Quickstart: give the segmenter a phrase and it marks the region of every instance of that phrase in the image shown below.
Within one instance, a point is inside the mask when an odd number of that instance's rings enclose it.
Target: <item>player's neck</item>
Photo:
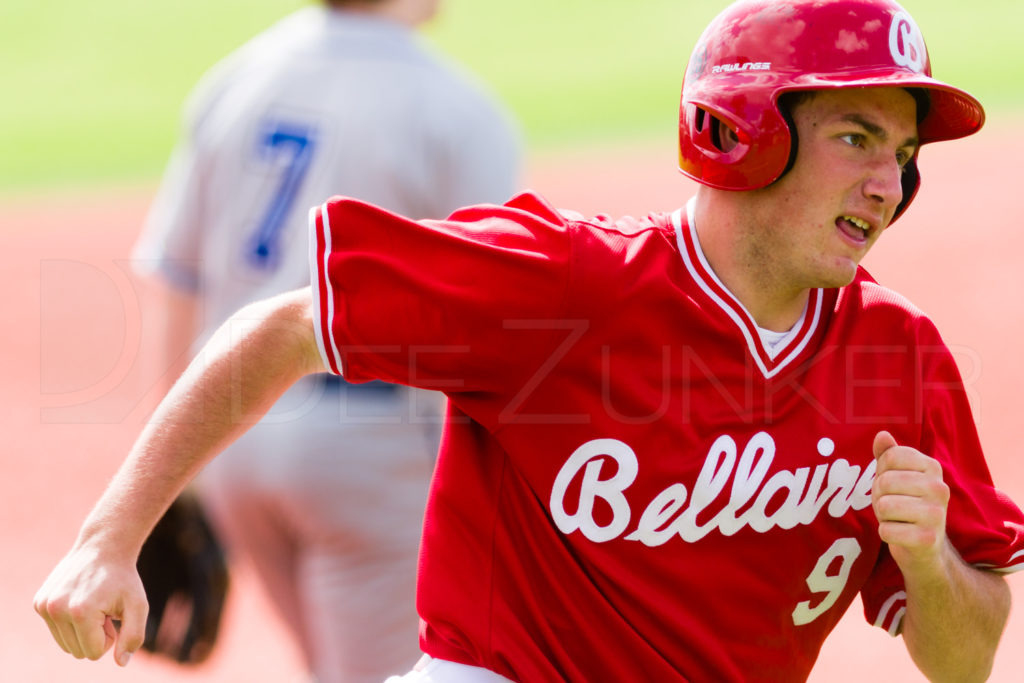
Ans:
[[[739,227],[738,218],[727,206],[715,201],[715,192],[699,192],[694,212],[696,231],[701,248],[712,270],[722,283],[743,305],[759,327],[773,331],[782,332],[790,330],[803,315],[809,295],[809,288],[792,286],[784,275],[773,271],[768,260],[757,258],[757,254],[744,247],[744,231]]]

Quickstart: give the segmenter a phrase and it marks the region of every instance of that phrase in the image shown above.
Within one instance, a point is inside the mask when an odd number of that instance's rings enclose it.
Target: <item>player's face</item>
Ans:
[[[820,91],[796,105],[792,114],[798,137],[798,152],[793,168],[777,182],[759,192],[754,207],[758,234],[752,238],[772,284],[792,288],[835,287],[851,283],[859,263],[892,219],[902,197],[901,178],[905,164],[910,161],[917,147],[916,102],[910,94],[901,88],[867,88]]]

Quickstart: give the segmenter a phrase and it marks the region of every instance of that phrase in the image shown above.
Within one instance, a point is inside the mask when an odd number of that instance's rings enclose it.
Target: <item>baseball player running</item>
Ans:
[[[227,413],[231,392],[244,388],[243,415],[258,414],[293,381],[325,367],[354,381],[381,379],[443,389],[450,399],[446,427],[426,514],[417,591],[424,659],[404,681],[805,681],[826,636],[859,593],[869,622],[901,637],[916,665],[932,680],[984,680],[1010,607],[1004,574],[1024,563],[1024,514],[992,485],[955,361],[927,316],[858,267],[862,258],[914,198],[920,145],[972,134],[983,124],[984,112],[973,96],[933,78],[923,38],[907,12],[889,0],[747,0],[726,8],[701,35],[686,72],[680,109],[680,167],[702,185],[677,212],[616,220],[557,211],[536,194],[523,194],[504,205],[468,207],[443,221],[414,221],[353,199],[335,197],[311,211],[312,287],[256,304],[239,315],[260,320],[239,341],[220,331],[170,394],[35,601],[59,645],[75,656],[97,658],[110,646],[119,662],[138,646],[144,604],[131,562],[151,523],[190,477],[243,427]],[[198,402],[225,408],[192,420]],[[101,628],[111,618],[123,619],[120,635]]]

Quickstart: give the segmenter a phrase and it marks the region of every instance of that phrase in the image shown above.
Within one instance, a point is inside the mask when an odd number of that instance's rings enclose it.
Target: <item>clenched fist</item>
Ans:
[[[144,640],[148,607],[143,586],[133,561],[107,561],[87,547],[76,546],[54,569],[35,596],[34,607],[47,624],[53,637],[62,649],[77,658],[99,659],[113,644],[115,661],[124,667]]]
[[[918,563],[939,560],[946,544],[946,515],[950,494],[949,488],[943,480],[942,466],[938,461],[913,448],[899,445],[888,431],[880,431],[873,441],[873,450],[876,461],[876,473],[872,489],[872,505],[879,523],[879,533],[882,540],[888,544],[893,557],[902,570]]]

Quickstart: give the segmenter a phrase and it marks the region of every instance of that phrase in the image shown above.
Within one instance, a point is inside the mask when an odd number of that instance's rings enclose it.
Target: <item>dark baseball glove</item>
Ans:
[[[195,664],[202,662],[209,656],[217,638],[229,581],[225,554],[194,494],[186,489],[173,503],[157,524],[142,547],[137,563],[137,568],[145,588],[149,609],[143,648],[153,653],[168,657],[180,663]]]

